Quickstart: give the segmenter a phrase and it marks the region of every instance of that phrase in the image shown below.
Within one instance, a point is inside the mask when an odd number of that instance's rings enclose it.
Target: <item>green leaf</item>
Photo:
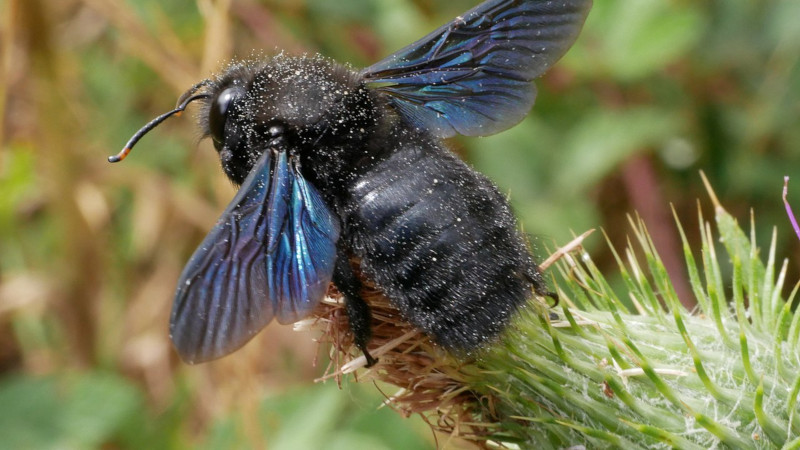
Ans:
[[[11,377],[0,382],[0,410],[0,448],[75,449],[98,447],[110,441],[132,415],[139,411],[142,405],[141,394],[129,382],[115,375],[91,372],[60,377],[31,378]]]
[[[695,46],[701,37],[704,26],[704,18],[697,7],[689,3],[669,3],[652,0],[626,1],[595,2],[594,10],[587,21],[587,27],[591,33],[600,37],[600,60],[604,65],[605,70],[618,80],[627,81],[634,81],[655,73],[685,54]]]

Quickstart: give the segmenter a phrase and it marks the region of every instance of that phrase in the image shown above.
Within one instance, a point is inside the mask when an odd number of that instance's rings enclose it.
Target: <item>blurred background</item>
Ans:
[[[168,321],[175,284],[183,265],[234,194],[208,142],[199,143],[192,118],[173,119],[148,135],[125,162],[112,166],[106,162],[143,123],[170,109],[183,91],[236,57],[261,52],[321,53],[356,67],[365,66],[421,37],[479,2],[471,0],[0,0],[0,117],[0,448],[33,448],[432,448],[437,442],[419,417],[404,418],[388,408],[377,408],[392,387],[314,382],[328,364],[326,348],[317,350],[316,335],[273,324],[242,350],[222,360],[195,367],[179,362],[168,339]],[[800,2],[793,0],[598,0],[574,49],[540,81],[537,105],[521,125],[494,137],[453,139],[448,145],[507,192],[540,258],[578,232],[603,227],[617,247],[625,245],[628,215],[637,211],[647,224],[685,302],[690,305],[680,244],[670,207],[674,207],[691,238],[696,240],[698,199],[707,216],[712,212],[698,173],[704,170],[725,207],[746,223],[754,209],[759,242],[765,245],[776,228],[779,256],[790,260],[790,287],[798,281],[798,241],[791,231],[781,200],[783,175],[795,175],[800,148]],[[614,260],[600,234],[586,244],[605,271],[614,272]],[[800,172],[788,191],[800,209]],[[438,445],[470,446],[438,435]]]

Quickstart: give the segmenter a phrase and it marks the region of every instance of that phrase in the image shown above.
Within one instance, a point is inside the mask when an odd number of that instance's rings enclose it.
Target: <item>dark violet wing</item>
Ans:
[[[285,223],[285,228],[279,232],[270,234],[267,264],[268,288],[275,306],[275,315],[279,323],[292,323],[310,314],[326,293],[331,280],[336,258],[336,243],[340,234],[339,225],[323,200],[319,192],[288,164],[286,153],[282,152],[278,156],[274,178],[286,180],[289,190],[285,207],[290,218]]]
[[[171,337],[180,356],[189,363],[208,361],[225,355],[244,345],[275,316],[282,322],[294,322],[310,313],[324,296],[331,279],[340,227],[317,192],[290,165],[285,152],[274,154],[268,149],[259,160],[218,222],[195,252],[181,275],[174,302],[170,325]]]
[[[456,134],[475,136],[489,135],[507,129],[522,120],[534,103],[536,90],[532,80],[542,74],[564,54],[576,39],[592,4],[592,0],[488,0],[418,41],[362,71],[361,75],[370,86],[386,94],[395,108],[415,126],[429,130],[439,137],[450,137]]]

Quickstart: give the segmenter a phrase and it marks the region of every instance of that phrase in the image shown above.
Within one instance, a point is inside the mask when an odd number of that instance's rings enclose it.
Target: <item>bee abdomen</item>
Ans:
[[[508,322],[512,314],[531,296],[533,285],[531,279],[538,280],[538,272],[505,199],[489,181],[443,149],[431,145],[404,148],[380,164],[355,185],[352,194],[352,213],[349,219],[351,245],[361,259],[362,272],[380,287],[409,321],[434,338],[438,343],[451,350],[466,352],[474,350],[498,334]]]

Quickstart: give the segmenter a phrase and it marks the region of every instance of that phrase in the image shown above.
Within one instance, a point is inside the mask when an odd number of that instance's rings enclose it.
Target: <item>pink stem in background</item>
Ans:
[[[641,154],[627,161],[623,167],[622,173],[627,193],[635,211],[639,214],[648,227],[657,251],[659,253],[680,301],[690,312],[696,305],[696,300],[683,267],[682,244],[677,238],[678,234],[668,208],[660,206],[667,204],[660,186],[661,181],[650,159]]]
[[[783,200],[788,215],[794,230],[800,240],[800,226],[798,226],[798,223],[790,205],[787,199],[788,190],[788,186],[789,176],[784,176]]]

